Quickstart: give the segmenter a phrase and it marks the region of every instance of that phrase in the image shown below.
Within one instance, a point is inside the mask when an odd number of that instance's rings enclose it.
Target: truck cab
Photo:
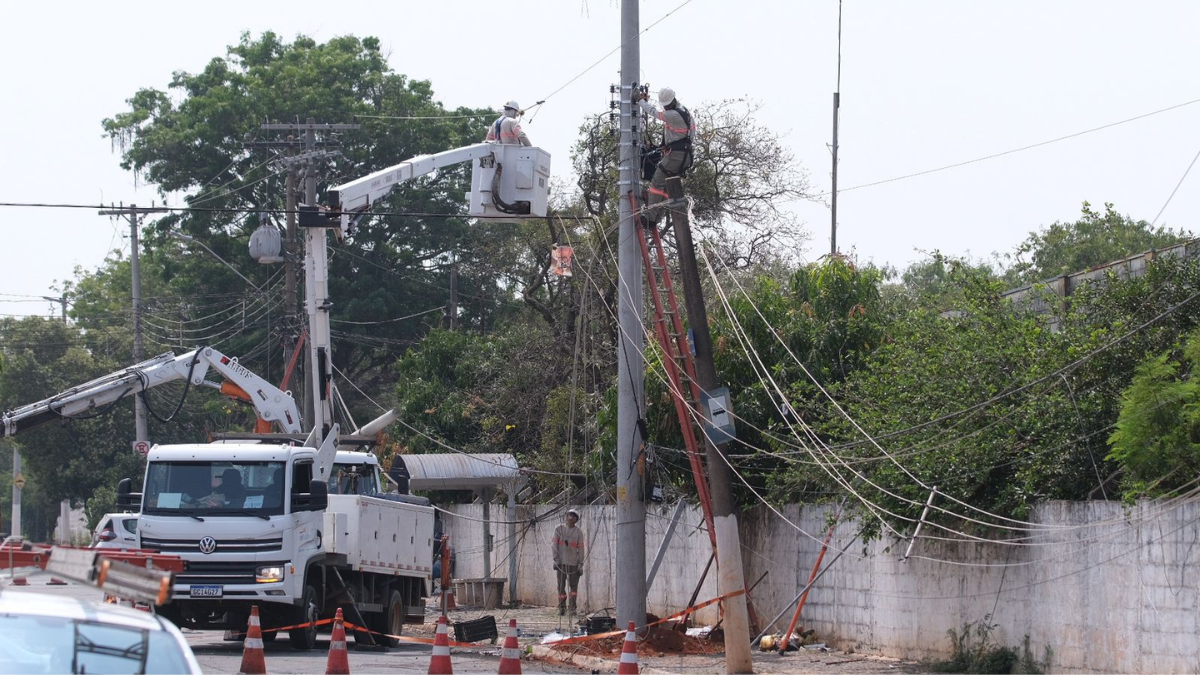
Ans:
[[[328,478],[314,477],[318,451],[312,447],[249,442],[156,446],[149,452],[138,524],[139,546],[184,557],[188,568],[175,576],[171,603],[162,607],[162,612],[181,626],[197,629],[244,629],[251,605],[258,605],[264,630],[277,626],[313,623],[349,601],[361,612],[360,624],[396,636],[407,619],[423,620],[423,600],[429,592],[430,564],[428,557],[433,535],[433,509],[420,499],[397,501],[382,496],[378,461],[371,453],[338,451]],[[289,634],[296,647],[311,648],[315,643],[316,626],[292,630]]]

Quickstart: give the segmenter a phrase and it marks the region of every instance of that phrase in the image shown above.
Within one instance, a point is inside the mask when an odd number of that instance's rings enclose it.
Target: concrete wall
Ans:
[[[1036,509],[1032,521],[1048,528],[1036,545],[956,544],[922,540],[906,563],[901,561],[906,542],[854,542],[840,560],[816,583],[804,610],[802,624],[817,631],[820,638],[857,651],[904,658],[939,659],[948,654],[947,631],[990,615],[998,642],[1015,646],[1028,634],[1038,657],[1044,644],[1053,647],[1055,672],[1200,672],[1200,567],[1200,504],[1173,505],[1150,502],[1127,508],[1113,502],[1050,502]],[[746,575],[750,581],[771,572],[753,594],[754,605],[765,622],[783,609],[807,580],[825,532],[826,509],[789,506],[776,513],[760,506],[739,513]],[[649,611],[665,616],[687,605],[710,551],[698,509],[688,509],[648,599]],[[561,516],[549,506],[519,508],[518,596],[525,603],[551,605],[556,601],[549,540]],[[581,608],[590,611],[614,605],[614,509],[610,507],[580,508],[591,551],[581,590]],[[461,556],[457,572],[459,577],[482,576],[480,506],[459,506],[445,519]],[[647,522],[647,567],[653,561],[671,511],[655,507]],[[495,576],[508,577],[506,525],[493,525]],[[854,537],[854,525],[844,525],[835,533],[826,564]],[[699,594],[701,600],[717,595],[712,574]],[[701,622],[715,622],[716,610],[706,610],[697,618]],[[505,509],[493,507],[493,519],[505,520]]]

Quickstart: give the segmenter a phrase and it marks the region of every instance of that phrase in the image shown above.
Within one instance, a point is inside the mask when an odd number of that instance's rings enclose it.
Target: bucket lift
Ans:
[[[372,205],[383,198],[400,183],[467,161],[472,161],[471,192],[467,194],[469,216],[500,222],[517,222],[546,215],[550,172],[550,154],[543,149],[510,144],[480,143],[435,154],[416,157],[334,188],[339,195],[342,233],[349,233],[357,220],[365,215]]]

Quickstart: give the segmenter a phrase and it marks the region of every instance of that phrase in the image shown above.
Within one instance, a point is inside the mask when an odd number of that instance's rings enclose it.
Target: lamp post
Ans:
[[[206,245],[202,242],[191,236],[178,232],[172,231],[167,233],[172,237],[189,244],[195,244],[202,248],[239,276],[240,278],[257,291],[261,292],[263,290],[251,281],[233,266],[222,258]]]

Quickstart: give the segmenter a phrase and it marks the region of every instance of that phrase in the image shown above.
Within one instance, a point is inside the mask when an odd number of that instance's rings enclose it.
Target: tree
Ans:
[[[243,281],[203,251],[187,250],[164,236],[175,229],[196,236],[261,286],[268,285],[278,294],[278,282],[267,284],[273,269],[245,264],[244,245],[251,230],[264,223],[279,226],[285,201],[283,173],[272,154],[247,148],[246,139],[271,139],[258,128],[263,121],[314,118],[320,122],[361,122],[362,129],[337,137],[321,133],[322,150],[339,149],[319,171],[318,196],[330,186],[412,157],[470,144],[483,138],[491,111],[466,108],[450,110],[434,100],[432,85],[391,71],[377,38],[336,37],[323,44],[305,36],[288,43],[269,31],[256,38],[247,35],[198,73],[177,72],[165,90],[142,88],[128,100],[129,109],[103,121],[104,130],[122,150],[122,166],[155,185],[161,193],[185,192],[191,210],[155,220],[145,238],[144,271],[157,272],[164,291],[178,298],[230,293],[253,302]],[[400,186],[380,211],[417,215],[383,215],[362,221],[356,234],[332,255],[330,283],[336,344],[333,364],[369,393],[378,394],[387,389],[378,375],[428,328],[423,319],[397,320],[446,306],[449,296],[449,265],[460,263],[459,294],[470,297],[462,320],[477,321],[503,299],[492,278],[474,276],[476,256],[463,214],[468,173],[460,167]],[[273,348],[285,334],[298,334],[300,326],[283,325],[278,313],[270,335],[255,339]],[[366,405],[352,390],[343,393],[353,403]]]
[[[12,443],[22,452],[23,470],[29,482],[25,496],[31,506],[56,511],[58,502],[65,498],[82,503],[100,485],[114,485],[121,478],[140,474],[140,460],[131,450],[133,432],[132,407],[127,401],[76,419],[49,423],[13,438]],[[32,317],[19,320],[0,319],[0,343],[5,351],[5,368],[0,373],[0,399],[7,410],[48,398],[64,390],[116,369],[117,364],[88,349],[77,328],[58,321]],[[31,516],[40,509],[31,508]]]
[[[1062,274],[1086,270],[1094,266],[1111,262],[1142,252],[1171,245],[1192,237],[1191,233],[1182,229],[1174,231],[1162,226],[1156,228],[1144,220],[1134,221],[1127,215],[1118,214],[1111,203],[1105,203],[1104,214],[1097,212],[1085,200],[1080,220],[1070,223],[1056,222],[1039,232],[1031,233],[1012,255],[1013,263],[1005,279],[1013,287],[1047,280]]]
[[[1200,385],[1195,376],[1200,370],[1200,333],[1193,330],[1182,344],[1170,350],[1154,355],[1139,365],[1131,383],[1122,394],[1120,413],[1115,429],[1108,439],[1112,449],[1108,458],[1119,463],[1125,473],[1126,496],[1130,498],[1168,495],[1180,488],[1192,484],[1200,468]]]

